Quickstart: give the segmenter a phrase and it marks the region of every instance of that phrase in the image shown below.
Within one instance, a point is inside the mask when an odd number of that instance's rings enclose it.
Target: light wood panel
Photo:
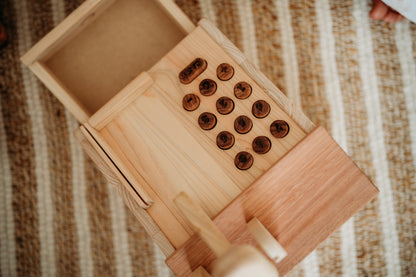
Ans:
[[[303,140],[261,177],[234,200],[212,220],[232,244],[239,244],[246,243],[255,245],[256,243],[245,224],[256,216],[267,229],[279,242],[288,254],[276,267],[281,275],[285,274],[306,256],[334,231],[378,194],[378,190],[336,143],[322,127],[318,127]],[[170,268],[179,276],[190,276],[193,270],[201,265],[210,271],[214,260],[214,255],[207,247],[198,236],[193,236],[186,244],[179,248],[166,261]]]

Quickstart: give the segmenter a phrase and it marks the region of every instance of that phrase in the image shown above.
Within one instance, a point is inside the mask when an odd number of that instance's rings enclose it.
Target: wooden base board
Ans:
[[[255,240],[246,227],[246,223],[256,216],[282,246],[286,250],[288,255],[276,266],[281,275],[285,274],[304,258],[325,239],[378,194],[378,190],[322,127],[318,127],[297,145],[269,170],[243,192],[215,217],[213,221],[224,234],[228,240],[235,244],[246,243],[256,245]],[[201,265],[211,272],[214,259],[213,254],[199,236],[195,235],[177,250],[165,261],[177,276],[191,276],[193,270],[197,269]]]

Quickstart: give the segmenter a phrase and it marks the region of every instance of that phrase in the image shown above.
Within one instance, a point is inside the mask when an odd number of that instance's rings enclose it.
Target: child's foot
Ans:
[[[393,23],[398,22],[404,19],[404,17],[396,11],[391,8],[383,2],[380,0],[373,0],[373,3],[372,8],[370,12],[370,18],[374,19],[375,20],[383,20],[388,23]]]

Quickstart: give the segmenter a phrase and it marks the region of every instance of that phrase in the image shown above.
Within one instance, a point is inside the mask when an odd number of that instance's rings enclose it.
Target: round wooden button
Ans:
[[[221,63],[217,68],[217,75],[218,79],[223,80],[221,81],[226,81],[232,78],[234,74],[234,70],[232,66],[230,64],[226,63]]]
[[[270,112],[271,109],[270,106],[266,101],[262,100],[259,100],[254,103],[253,102],[252,111],[253,115],[258,118],[263,118],[267,116]]]
[[[200,100],[198,96],[194,94],[191,93],[184,96],[182,102],[184,109],[188,111],[192,111],[196,110],[199,106],[200,104]]]
[[[215,81],[214,81],[210,79],[203,79],[199,85],[199,89],[201,94],[205,96],[209,96],[214,94],[215,93],[217,89],[217,85],[216,85]]]
[[[268,152],[271,148],[271,141],[265,136],[259,136],[255,138],[252,143],[252,147],[255,152],[259,154],[264,154]]]
[[[239,99],[245,99],[249,97],[251,95],[252,91],[252,87],[246,82],[243,81],[238,83],[234,86],[234,95]]]
[[[220,97],[216,102],[216,107],[218,112],[223,115],[228,114],[232,112],[234,108],[234,103],[232,99],[224,96],[225,97]]]
[[[217,136],[216,141],[217,145],[220,149],[225,150],[229,149],[234,145],[235,139],[233,135],[230,132],[226,131],[221,131]]]
[[[241,134],[245,134],[249,132],[252,128],[253,124],[251,120],[246,116],[242,115],[238,117],[237,117],[234,122],[234,127],[237,132]]]
[[[216,126],[217,120],[214,114],[208,112],[204,112],[199,116],[198,121],[199,126],[204,130],[210,130],[214,128]]]
[[[289,126],[287,122],[283,120],[275,120],[270,126],[270,131],[273,136],[277,138],[282,138],[286,136],[289,132]]]
[[[241,170],[245,170],[249,169],[252,165],[254,160],[252,155],[249,153],[245,151],[241,151],[243,152],[239,152],[235,157],[234,162],[236,167]]]

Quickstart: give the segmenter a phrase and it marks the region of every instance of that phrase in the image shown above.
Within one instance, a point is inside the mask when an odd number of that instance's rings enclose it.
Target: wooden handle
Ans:
[[[230,242],[226,239],[224,235],[212,221],[209,217],[203,210],[200,206],[196,205],[189,196],[182,192],[175,198],[174,202],[181,211],[186,218],[187,218],[195,232],[199,234],[202,239],[211,249],[217,257],[219,257],[226,253],[231,246]]]

